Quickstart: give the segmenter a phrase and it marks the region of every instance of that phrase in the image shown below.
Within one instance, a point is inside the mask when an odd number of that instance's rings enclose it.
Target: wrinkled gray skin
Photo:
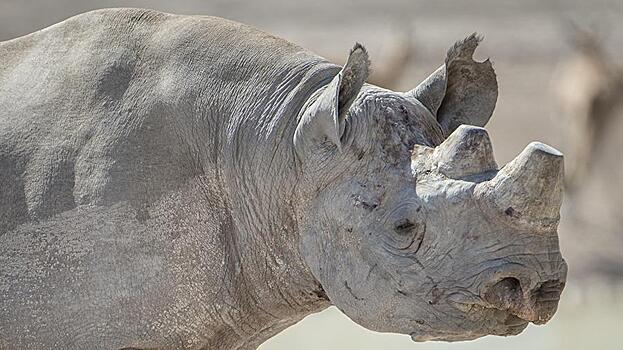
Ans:
[[[398,93],[365,84],[369,66],[366,50],[357,44],[342,69],[294,45],[244,25],[216,18],[176,16],[145,10],[123,9],[91,12],[0,46],[0,349],[254,349],[265,340],[305,316],[334,304],[358,323],[372,330],[411,334],[415,340],[464,340],[491,334],[506,335],[521,333],[528,321],[544,323],[554,314],[567,270],[559,252],[556,230],[561,196],[562,156],[550,147],[535,142],[499,172],[491,154],[491,145],[484,129],[460,124],[485,125],[497,99],[497,82],[489,62],[477,63],[470,58],[479,40],[474,35],[450,48],[445,64],[412,92]]]

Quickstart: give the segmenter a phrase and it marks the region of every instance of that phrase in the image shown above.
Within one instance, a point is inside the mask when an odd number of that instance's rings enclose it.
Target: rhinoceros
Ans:
[[[555,148],[532,142],[517,158],[498,170],[484,125],[491,116],[498,95],[496,77],[490,62],[474,62],[472,55],[480,39],[473,34],[451,47],[442,66],[410,92],[395,92],[364,83],[371,67],[365,47],[356,43],[342,68],[297,46],[246,25],[214,17],[172,15],[141,9],[106,9],[80,15],[0,46],[0,349],[251,349],[306,316],[334,304],[358,324],[375,331],[408,334],[415,340],[468,340],[491,334],[512,335],[520,333],[529,323],[544,324],[555,312],[566,277],[566,265],[560,253],[557,233],[564,157]]]

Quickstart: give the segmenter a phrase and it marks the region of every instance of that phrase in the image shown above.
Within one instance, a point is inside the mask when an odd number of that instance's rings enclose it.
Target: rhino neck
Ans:
[[[313,276],[303,260],[298,249],[299,236],[293,208],[297,178],[293,148],[293,137],[300,109],[315,91],[332,79],[339,70],[335,65],[315,62],[288,73],[275,87],[273,93],[278,96],[267,96],[259,114],[257,105],[243,117],[231,120],[227,129],[232,131],[226,136],[220,166],[220,175],[227,203],[233,221],[231,250],[233,281],[232,287],[242,305],[236,306],[245,312],[241,317],[253,320],[260,332],[248,334],[245,343],[258,345],[273,335],[311,313],[319,311],[330,305],[319,283]]]

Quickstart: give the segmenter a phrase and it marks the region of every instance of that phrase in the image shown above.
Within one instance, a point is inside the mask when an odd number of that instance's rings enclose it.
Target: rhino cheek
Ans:
[[[390,273],[386,268],[393,256],[388,252],[375,251],[368,240],[362,240],[356,232],[351,232],[347,229],[337,234],[305,234],[300,247],[306,261],[315,276],[321,284],[332,304],[333,304],[356,323],[371,330],[408,334],[413,331],[415,320],[418,314],[412,304],[411,296],[401,295],[396,286],[396,278],[395,271]],[[418,321],[424,324],[424,319]]]

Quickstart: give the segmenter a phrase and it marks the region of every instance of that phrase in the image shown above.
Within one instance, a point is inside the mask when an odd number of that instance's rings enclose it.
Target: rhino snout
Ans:
[[[549,273],[547,278],[541,279],[538,274],[523,266],[515,264],[509,264],[499,267],[492,268],[482,273],[480,277],[482,282],[475,293],[463,290],[452,293],[448,297],[448,302],[454,307],[466,313],[472,319],[494,318],[500,328],[499,335],[519,334],[529,322],[540,325],[549,321],[555,313],[565,284],[567,267],[563,259],[557,273]]]
[[[482,298],[490,307],[507,312],[514,317],[510,317],[506,319],[505,323],[520,322],[531,322],[535,324],[543,324],[550,320],[556,311],[561,294],[565,284],[564,282],[558,279],[549,280],[538,284],[536,287],[528,290],[526,284],[522,284],[518,278],[510,277],[506,277],[492,285],[483,293]]]

